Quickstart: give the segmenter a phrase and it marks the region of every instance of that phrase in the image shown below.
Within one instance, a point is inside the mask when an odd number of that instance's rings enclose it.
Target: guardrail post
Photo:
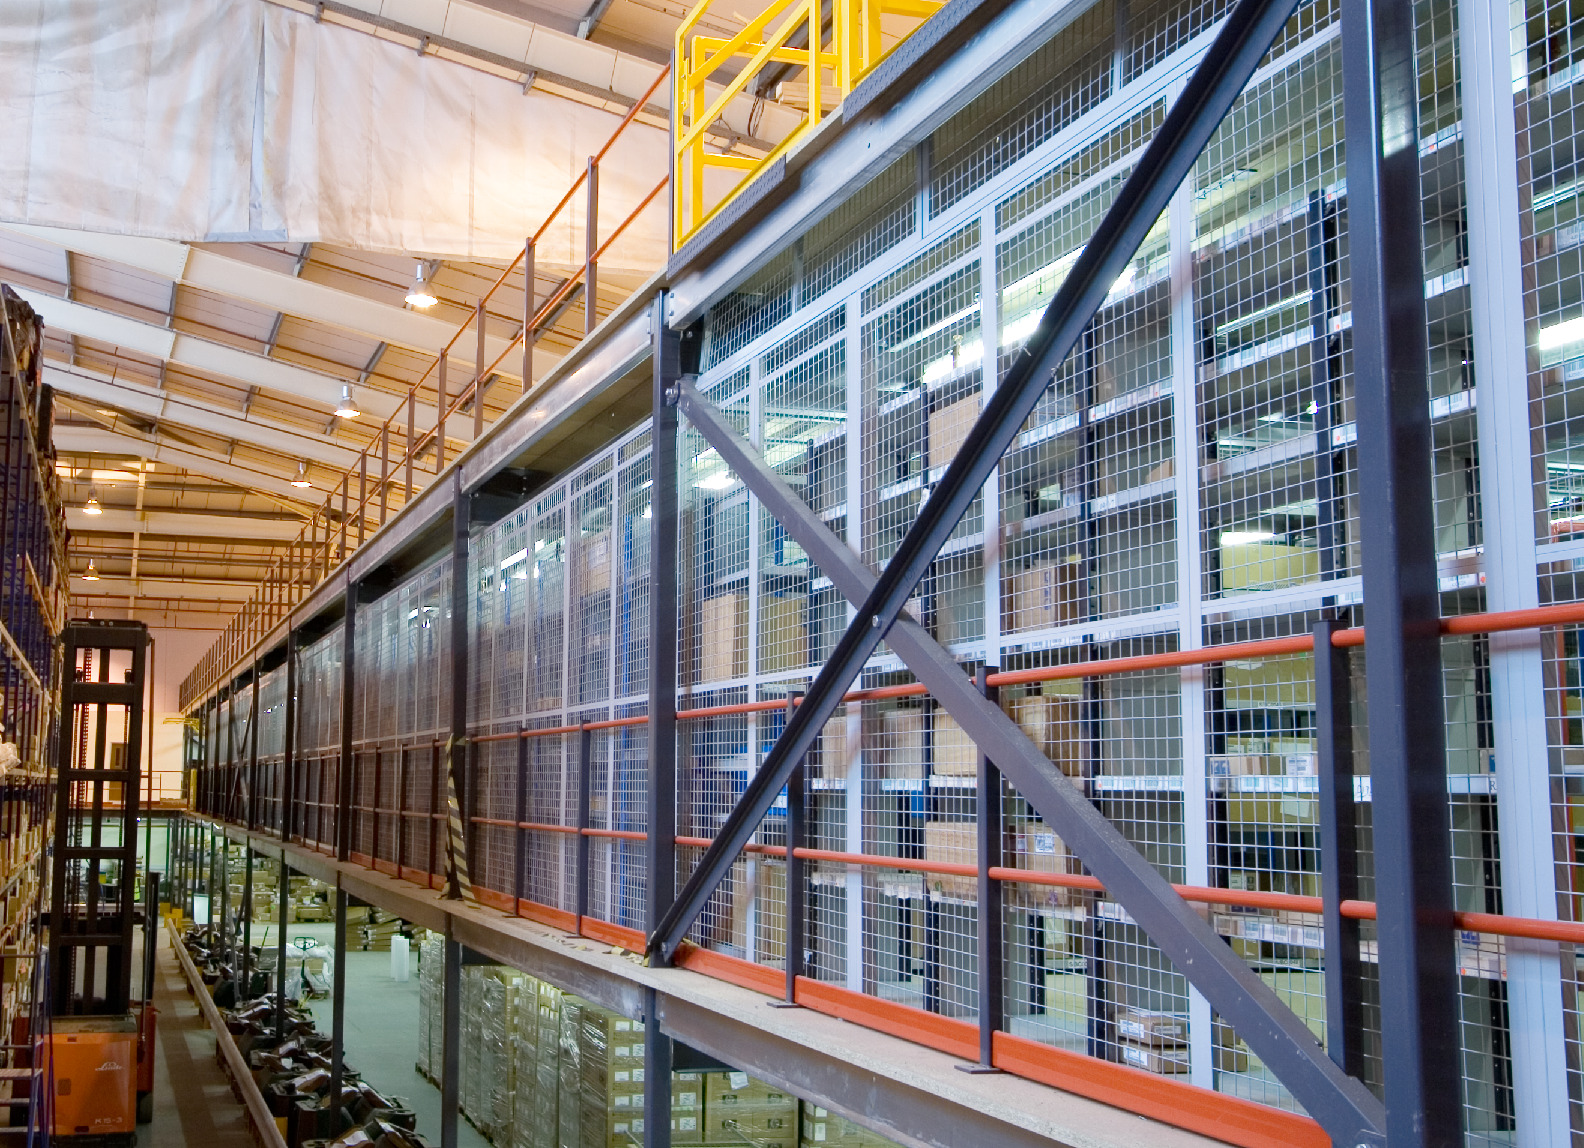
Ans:
[[[367,501],[368,453],[366,449],[359,454],[359,493],[357,505],[357,544],[360,548],[365,540],[366,513]]]
[[[482,298],[477,302],[475,314],[477,343],[476,365],[473,392],[473,437],[475,441],[483,434],[483,404],[485,385],[486,332],[487,314],[484,300]]]
[[[785,827],[786,852],[785,873],[785,980],[783,1001],[771,1002],[775,1007],[796,1007],[796,980],[804,971],[806,907],[804,862],[797,857],[797,851],[806,846],[806,773],[804,761],[800,761],[789,777],[786,790],[787,812]],[[789,692],[786,703],[786,718],[790,721],[802,692]]]
[[[593,731],[587,728],[586,723],[580,723],[578,760],[579,764],[576,824],[578,831],[575,849],[575,862],[576,880],[574,910],[577,920],[577,931],[581,932],[582,920],[587,915],[590,865],[590,838],[585,831],[590,828],[592,774],[593,768]],[[615,803],[608,801],[608,808]]]
[[[536,279],[534,238],[530,235],[525,244],[524,255],[525,291],[523,327],[523,342],[522,393],[526,394],[531,390],[533,381],[533,364],[534,322],[536,314]]]
[[[447,375],[448,354],[442,351],[437,363],[436,383],[437,389],[437,420],[435,432],[435,474],[440,474],[445,464],[445,431],[448,400]]]
[[[587,197],[585,239],[585,336],[591,333],[597,324],[597,271],[596,262],[599,200],[598,189],[599,168],[595,157],[588,159],[586,183]]]
[[[1001,776],[992,761],[981,750],[977,765],[978,819],[977,823],[978,907],[977,937],[979,1058],[977,1065],[957,1064],[957,1069],[971,1073],[993,1073],[1001,1071],[993,1066],[993,1036],[1001,1029],[1004,1017],[1003,905],[1002,882],[992,879],[989,871],[1003,864],[1003,820]],[[988,677],[999,669],[985,665],[976,673],[976,685],[984,696],[999,703],[998,687],[988,684]]]
[[[1348,656],[1332,645],[1332,636],[1339,627],[1335,619],[1324,619],[1314,624],[1314,659],[1315,717],[1318,757],[1320,870],[1323,912],[1325,966],[1326,1046],[1331,1059],[1346,1072],[1358,1076],[1362,1068],[1362,972],[1358,922],[1341,914],[1341,902],[1358,898],[1357,833]]]
[[[404,507],[411,502],[413,496],[414,482],[415,426],[416,392],[410,392],[407,401],[406,443],[404,464],[405,468],[405,482]]]
[[[1462,1142],[1463,1104],[1445,1088],[1462,1073],[1441,656],[1439,587],[1432,518],[1425,509],[1433,504],[1418,113],[1413,6],[1376,0],[1343,0],[1341,38],[1345,123],[1349,140],[1348,215],[1359,489],[1370,493],[1361,505],[1362,579],[1369,620],[1367,699],[1376,872],[1388,876],[1377,884],[1381,1035],[1387,1141],[1395,1148],[1430,1148]]]
[[[340,496],[340,543],[337,561],[344,561],[348,552],[348,501],[350,478],[344,475],[341,480],[339,492]]]
[[[389,473],[389,433],[390,427],[388,419],[381,427],[380,514],[380,526],[386,523],[388,515]]]
[[[517,778],[515,817],[517,824],[514,834],[514,912],[519,908],[517,903],[526,900],[528,863],[528,830],[523,827],[527,820],[528,806],[528,738],[524,735],[525,727],[520,726],[516,740]]]

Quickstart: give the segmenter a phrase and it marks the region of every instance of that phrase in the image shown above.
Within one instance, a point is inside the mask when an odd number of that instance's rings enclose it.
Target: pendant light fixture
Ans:
[[[438,303],[438,298],[432,292],[429,282],[434,270],[434,262],[420,260],[417,264],[413,285],[405,297],[407,303],[416,308],[426,309]]]
[[[335,412],[337,417],[349,419],[359,417],[360,413],[354,402],[350,385],[344,385],[339,403]]]

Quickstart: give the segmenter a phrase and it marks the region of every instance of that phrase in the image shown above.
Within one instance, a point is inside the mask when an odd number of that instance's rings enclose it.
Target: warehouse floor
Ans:
[[[402,1097],[417,1115],[419,1132],[438,1145],[440,1134],[440,1094],[437,1088],[417,1072],[415,1066],[418,1044],[419,996],[416,947],[411,954],[409,981],[399,983],[392,979],[390,952],[347,952],[345,1061],[381,1092]],[[288,940],[310,936],[328,946],[334,938],[332,924],[297,924],[289,926]],[[489,1148],[489,1143],[463,1117],[459,1117],[458,1148]],[[331,1031],[331,1002],[328,998],[309,1003],[322,1031]],[[254,925],[253,944],[274,943],[273,926]],[[262,943],[258,937],[266,926],[272,930]]]
[[[153,1123],[138,1127],[139,1148],[187,1148],[198,1144],[209,1148],[251,1148],[252,1141],[244,1109],[233,1097],[228,1081],[216,1060],[214,1034],[188,991],[182,972],[166,941],[161,940],[156,967],[155,1000],[158,1011],[158,1054],[156,1058]]]

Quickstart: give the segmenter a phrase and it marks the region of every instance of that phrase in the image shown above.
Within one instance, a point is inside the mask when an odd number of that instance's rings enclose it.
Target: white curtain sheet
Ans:
[[[363,249],[489,259],[513,256],[612,132],[620,118],[467,68],[255,0],[0,0],[0,220],[191,241],[316,241]],[[601,227],[606,235],[668,170],[668,140],[660,130],[633,123],[600,171]],[[610,269],[650,270],[664,260],[668,240],[664,194],[611,249]],[[584,201],[581,192],[536,249],[539,260],[556,266],[582,263]]]

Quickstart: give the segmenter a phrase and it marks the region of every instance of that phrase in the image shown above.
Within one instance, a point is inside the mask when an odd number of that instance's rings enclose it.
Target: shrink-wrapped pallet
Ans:
[[[582,1013],[585,1003],[579,998],[566,994],[562,999],[559,1039],[558,1123],[559,1148],[581,1148],[582,1105],[581,1100],[582,1090],[580,1045]]]

